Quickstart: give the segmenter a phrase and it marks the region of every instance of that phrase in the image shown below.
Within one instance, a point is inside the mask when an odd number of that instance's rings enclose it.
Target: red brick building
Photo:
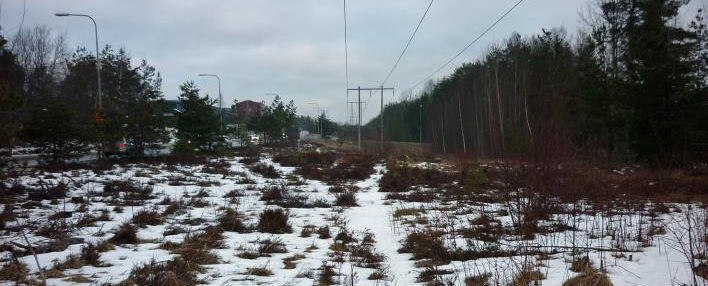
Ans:
[[[260,115],[263,104],[262,103],[249,100],[244,100],[246,101],[241,101],[235,104],[233,108],[235,113],[239,116],[252,117],[256,117]]]

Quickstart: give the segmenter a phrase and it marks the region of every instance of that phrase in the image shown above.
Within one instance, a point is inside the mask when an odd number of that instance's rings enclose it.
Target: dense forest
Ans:
[[[384,113],[385,131],[388,140],[431,143],[437,152],[467,154],[495,158],[519,158],[584,157],[609,161],[639,161],[662,164],[673,164],[687,162],[706,155],[708,139],[708,32],[700,9],[691,21],[680,21],[678,12],[688,2],[677,0],[601,0],[587,18],[587,26],[575,36],[570,36],[562,29],[543,30],[538,35],[526,36],[514,34],[502,43],[490,48],[484,57],[458,67],[455,72],[432,84],[417,96],[387,106]],[[380,121],[376,118],[368,124],[368,130],[375,130]]]

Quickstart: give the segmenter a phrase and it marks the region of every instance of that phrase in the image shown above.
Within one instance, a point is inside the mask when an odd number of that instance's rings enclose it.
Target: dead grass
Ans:
[[[222,230],[243,233],[248,231],[248,228],[243,224],[241,216],[235,209],[227,208],[222,215],[218,220],[218,225]]]
[[[344,192],[346,193],[341,193],[336,196],[335,206],[349,207],[353,207],[358,206],[355,193],[351,192]]]
[[[539,271],[532,269],[524,268],[518,273],[516,275],[509,286],[530,286],[538,284],[538,281],[545,279],[545,275]]]
[[[63,182],[60,182],[54,185],[44,186],[40,189],[36,189],[28,191],[27,199],[34,201],[51,200],[55,200],[65,198],[67,193],[69,189],[69,186]]]
[[[700,277],[704,279],[708,280],[708,263],[704,262],[702,262],[693,269],[695,274]]]
[[[202,265],[207,264],[215,264],[219,263],[219,257],[215,254],[210,251],[206,246],[202,244],[188,243],[183,243],[182,246],[174,250],[173,252],[180,255],[185,260],[191,263],[194,263]]]
[[[464,281],[464,285],[467,286],[490,286],[489,281],[492,275],[489,273],[484,273],[486,274],[475,275],[466,277]]]
[[[431,282],[441,280],[440,276],[446,275],[455,273],[453,272],[455,271],[444,269],[439,269],[435,267],[427,267],[419,273],[416,279],[416,282]]]
[[[324,261],[320,269],[320,273],[318,276],[317,285],[320,286],[334,285],[335,283],[334,278],[337,273],[335,272],[334,267],[335,266],[330,265],[325,262]]]
[[[362,180],[368,178],[374,171],[373,167],[377,161],[377,157],[368,154],[358,153],[342,153],[333,161],[328,157],[324,159],[318,158],[310,160],[306,158],[296,171],[299,174],[308,179],[319,180],[327,182],[331,184],[340,184],[352,180]],[[332,156],[330,155],[320,155],[323,156]]]
[[[183,245],[187,246],[191,245],[195,245],[202,246],[209,249],[218,248],[223,248],[223,233],[222,229],[217,226],[207,226],[200,232],[189,235],[184,239]]]
[[[592,263],[589,259],[588,257],[581,257],[583,258],[574,259],[576,260],[572,261],[571,266],[569,269],[570,270],[577,273],[585,272],[593,270]]]
[[[137,213],[133,216],[132,221],[135,225],[142,227],[149,225],[159,225],[164,223],[164,217],[159,213],[155,211],[142,210]]]
[[[303,259],[307,257],[306,256],[302,254],[294,254],[294,255],[287,257],[283,259],[284,269],[292,269],[296,268],[297,264],[297,260],[298,261]]]
[[[265,267],[256,267],[252,268],[247,268],[245,274],[249,275],[260,276],[264,277],[267,276],[272,276],[273,274],[273,272],[269,269]]]
[[[259,245],[258,252],[262,255],[266,254],[281,253],[286,253],[288,252],[286,247],[282,240],[278,238],[274,238],[272,239],[267,239],[259,241]]]
[[[276,179],[281,177],[280,173],[274,168],[274,166],[264,163],[257,163],[248,168],[252,171],[259,174],[266,178]]]
[[[288,224],[289,214],[282,209],[266,209],[260,214],[258,223],[257,228],[260,232],[277,234],[290,233],[292,232],[292,227]]]
[[[137,228],[131,224],[125,223],[120,226],[118,230],[110,240],[111,243],[118,244],[136,244],[140,242],[137,236]]]
[[[186,260],[180,257],[177,257],[173,259],[165,262],[158,262],[154,260],[144,265],[133,268],[128,279],[121,282],[116,286],[129,286],[133,285],[150,286],[194,286],[201,282],[197,280],[196,273],[204,270],[197,264]]]
[[[408,234],[399,250],[399,253],[412,253],[415,260],[426,259],[430,259],[433,264],[440,265],[448,264],[451,261],[452,255],[445,246],[441,238],[442,233],[428,229],[427,230],[415,231]]]
[[[320,239],[327,239],[331,238],[331,235],[330,230],[328,226],[322,226],[324,227],[320,227],[317,232]]]
[[[593,269],[589,269],[584,272],[580,274],[565,281],[561,286],[613,286],[608,276],[603,273]]]
[[[430,168],[420,168],[412,167],[402,164],[390,159],[386,164],[387,168],[387,172],[383,176],[379,182],[380,191],[385,192],[402,192],[411,190],[414,186],[427,186],[431,188],[439,188],[455,181],[458,174],[449,173]]]
[[[74,274],[76,275],[72,275],[62,280],[64,281],[78,283],[89,283],[93,281],[80,274]]]
[[[14,281],[20,284],[25,283],[30,284],[33,280],[28,277],[29,272],[27,267],[28,266],[18,260],[14,260],[2,266],[4,267],[0,268],[0,281]],[[34,281],[35,284],[39,282]]]

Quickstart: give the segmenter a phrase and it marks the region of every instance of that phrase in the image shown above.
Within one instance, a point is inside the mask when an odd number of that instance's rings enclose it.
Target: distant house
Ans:
[[[256,117],[260,115],[263,105],[262,103],[248,100],[238,102],[233,106],[234,110],[233,110],[238,116],[251,117]]]

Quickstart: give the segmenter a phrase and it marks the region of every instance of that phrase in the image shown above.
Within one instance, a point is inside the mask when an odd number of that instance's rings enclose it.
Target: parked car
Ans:
[[[117,157],[124,156],[128,155],[128,150],[129,144],[125,138],[122,139],[112,143],[108,143],[104,145],[104,154],[106,158],[113,157]]]
[[[260,142],[260,137],[255,135],[251,135],[250,137],[249,135],[249,140],[251,144],[256,145],[258,145]]]

